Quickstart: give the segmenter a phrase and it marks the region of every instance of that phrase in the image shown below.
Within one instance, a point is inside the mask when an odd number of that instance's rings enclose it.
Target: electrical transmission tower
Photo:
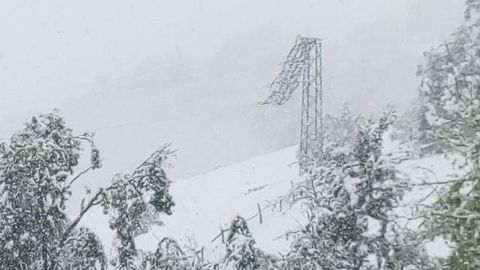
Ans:
[[[282,65],[282,69],[269,86],[272,91],[271,95],[262,104],[268,104],[281,105],[287,102],[293,93],[301,84],[302,88],[302,107],[299,158],[299,165],[301,174],[305,173],[316,160],[318,160],[323,144],[322,97],[322,72],[321,43],[320,39],[314,38],[299,37],[296,40],[294,47],[290,50],[286,60]]]

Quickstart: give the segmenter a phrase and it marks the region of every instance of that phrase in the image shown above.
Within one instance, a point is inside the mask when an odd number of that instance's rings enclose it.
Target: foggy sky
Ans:
[[[182,1],[125,0],[51,1],[0,1],[0,138],[6,138],[32,115],[58,108],[77,132],[95,131],[97,144],[104,158],[104,169],[89,178],[90,183],[106,183],[115,172],[128,172],[159,145],[170,141],[178,151],[171,174],[177,178],[204,172],[218,165],[239,161],[255,155],[297,143],[299,130],[299,104],[298,93],[283,107],[261,106],[257,104],[270,93],[265,86],[274,78],[297,35],[323,38],[324,98],[326,111],[331,113],[347,100],[357,112],[368,113],[379,110],[389,101],[403,109],[415,97],[418,83],[415,74],[422,52],[442,41],[463,22],[463,0],[322,0]]]

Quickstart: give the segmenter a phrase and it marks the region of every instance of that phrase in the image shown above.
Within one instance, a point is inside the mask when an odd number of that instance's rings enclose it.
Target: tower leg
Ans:
[[[318,163],[320,158],[323,146],[323,122],[322,85],[321,46],[320,42],[316,40],[308,40],[310,43],[308,47],[308,57],[305,61],[302,77],[302,105],[301,126],[300,143],[299,160],[300,174],[306,173],[308,169]]]

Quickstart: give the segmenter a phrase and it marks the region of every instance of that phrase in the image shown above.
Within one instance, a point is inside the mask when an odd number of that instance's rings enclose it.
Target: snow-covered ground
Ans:
[[[288,193],[292,182],[300,181],[296,164],[296,147],[290,147],[282,150],[255,157],[240,163],[219,168],[201,175],[192,178],[176,181],[171,188],[171,193],[177,203],[173,215],[163,219],[165,225],[154,229],[153,233],[158,236],[171,236],[179,240],[194,239],[201,246],[205,246],[206,251],[215,251],[222,242],[221,236],[212,242],[215,237],[220,234],[220,227],[226,229],[235,215],[240,215],[246,219],[251,218],[248,222],[251,229],[259,246],[271,252],[279,251],[286,248],[286,241],[281,236],[289,229],[296,225],[296,220],[300,218],[296,211],[280,211],[277,198]],[[147,234],[139,237],[137,243],[147,249],[155,248],[155,241],[150,240],[151,235]],[[258,215],[258,204],[262,210],[262,224]],[[282,210],[287,209],[282,204]]]
[[[255,157],[243,162],[218,168],[198,176],[186,179],[174,180],[170,191],[176,203],[173,215],[163,217],[164,226],[155,227],[151,232],[137,237],[136,241],[139,246],[147,250],[154,250],[159,239],[167,236],[175,238],[184,244],[194,241],[199,247],[205,247],[206,256],[212,258],[218,258],[223,248],[221,237],[214,238],[220,234],[220,228],[228,228],[229,223],[236,214],[248,219],[249,226],[260,248],[273,254],[288,249],[288,241],[284,234],[289,230],[298,229],[303,219],[300,205],[295,205],[292,209],[284,200],[280,210],[280,198],[289,192],[292,184],[299,182],[303,180],[298,174],[298,167],[296,163],[296,145],[277,151]],[[415,183],[419,183],[424,179],[429,182],[448,180],[454,171],[450,163],[441,154],[429,157],[404,161],[398,165],[398,169]],[[83,224],[92,228],[98,233],[106,247],[110,247],[113,239],[113,233],[108,228],[105,217],[97,210],[85,216]],[[405,216],[412,215],[411,206],[427,195],[432,190],[426,187],[418,186],[406,194],[402,209],[398,212]],[[441,240],[429,246],[429,253],[433,255],[443,255],[446,250]],[[258,215],[258,204],[262,209],[262,224]],[[411,221],[409,227],[417,227],[418,223]],[[387,150],[393,152],[398,148],[391,146]]]
[[[414,159],[405,161],[398,165],[398,170],[405,175],[409,179],[412,186],[411,190],[405,194],[402,202],[402,206],[397,210],[397,214],[403,219],[399,222],[405,222],[408,228],[414,230],[418,230],[423,219],[415,219],[415,217],[420,214],[414,212],[414,205],[431,205],[438,197],[431,185],[423,185],[426,183],[451,180],[453,179],[455,170],[449,160],[442,155],[434,155],[420,159]],[[433,241],[426,244],[426,250],[429,255],[435,257],[446,257],[449,253],[449,248],[442,238],[437,237]],[[406,221],[406,217],[414,219]]]
[[[214,238],[220,234],[220,228],[227,229],[233,217],[239,215],[247,219],[251,218],[248,222],[257,242],[258,246],[270,252],[277,252],[287,248],[288,244],[283,234],[289,229],[297,227],[302,218],[300,210],[292,211],[286,202],[282,202],[281,211],[279,198],[289,192],[291,185],[302,180],[298,175],[298,167],[296,163],[296,145],[277,151],[255,157],[241,163],[220,167],[206,173],[187,179],[173,180],[170,191],[176,203],[172,216],[163,216],[164,226],[155,227],[152,232],[137,237],[137,244],[147,250],[153,250],[156,246],[158,239],[167,236],[172,237],[187,245],[192,238],[200,248],[204,245],[207,255],[216,257],[223,248],[221,237]],[[107,218],[97,209],[86,215],[82,223],[96,231],[100,236],[106,247],[110,247],[113,240],[113,232],[108,229]],[[258,204],[262,209],[262,224],[258,215]]]

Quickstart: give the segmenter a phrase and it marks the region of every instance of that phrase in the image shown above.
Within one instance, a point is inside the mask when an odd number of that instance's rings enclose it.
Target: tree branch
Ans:
[[[69,189],[75,181],[79,179],[80,177],[88,172],[93,169],[93,166],[89,166],[89,167],[82,171],[77,175],[73,178],[72,179],[68,184],[68,185],[65,186],[64,189],[65,190]]]
[[[95,196],[91,198],[86,207],[81,206],[81,210],[79,214],[75,220],[70,224],[64,232],[61,238],[61,243],[60,241],[59,247],[62,247],[66,240],[69,236],[73,230],[78,224],[86,213],[94,206],[99,204],[103,201],[104,197],[103,194],[103,189],[100,189],[95,195]]]
[[[80,213],[79,214],[73,221],[65,230],[61,236],[59,244],[58,244],[56,253],[58,254],[59,252],[67,242],[68,239],[70,235],[79,223],[83,217],[92,207],[101,203],[104,199],[104,192],[102,188],[91,198],[86,207],[82,206],[84,201],[82,201]],[[50,268],[48,269],[53,270],[54,270],[56,266],[56,258],[55,258],[51,260]]]

